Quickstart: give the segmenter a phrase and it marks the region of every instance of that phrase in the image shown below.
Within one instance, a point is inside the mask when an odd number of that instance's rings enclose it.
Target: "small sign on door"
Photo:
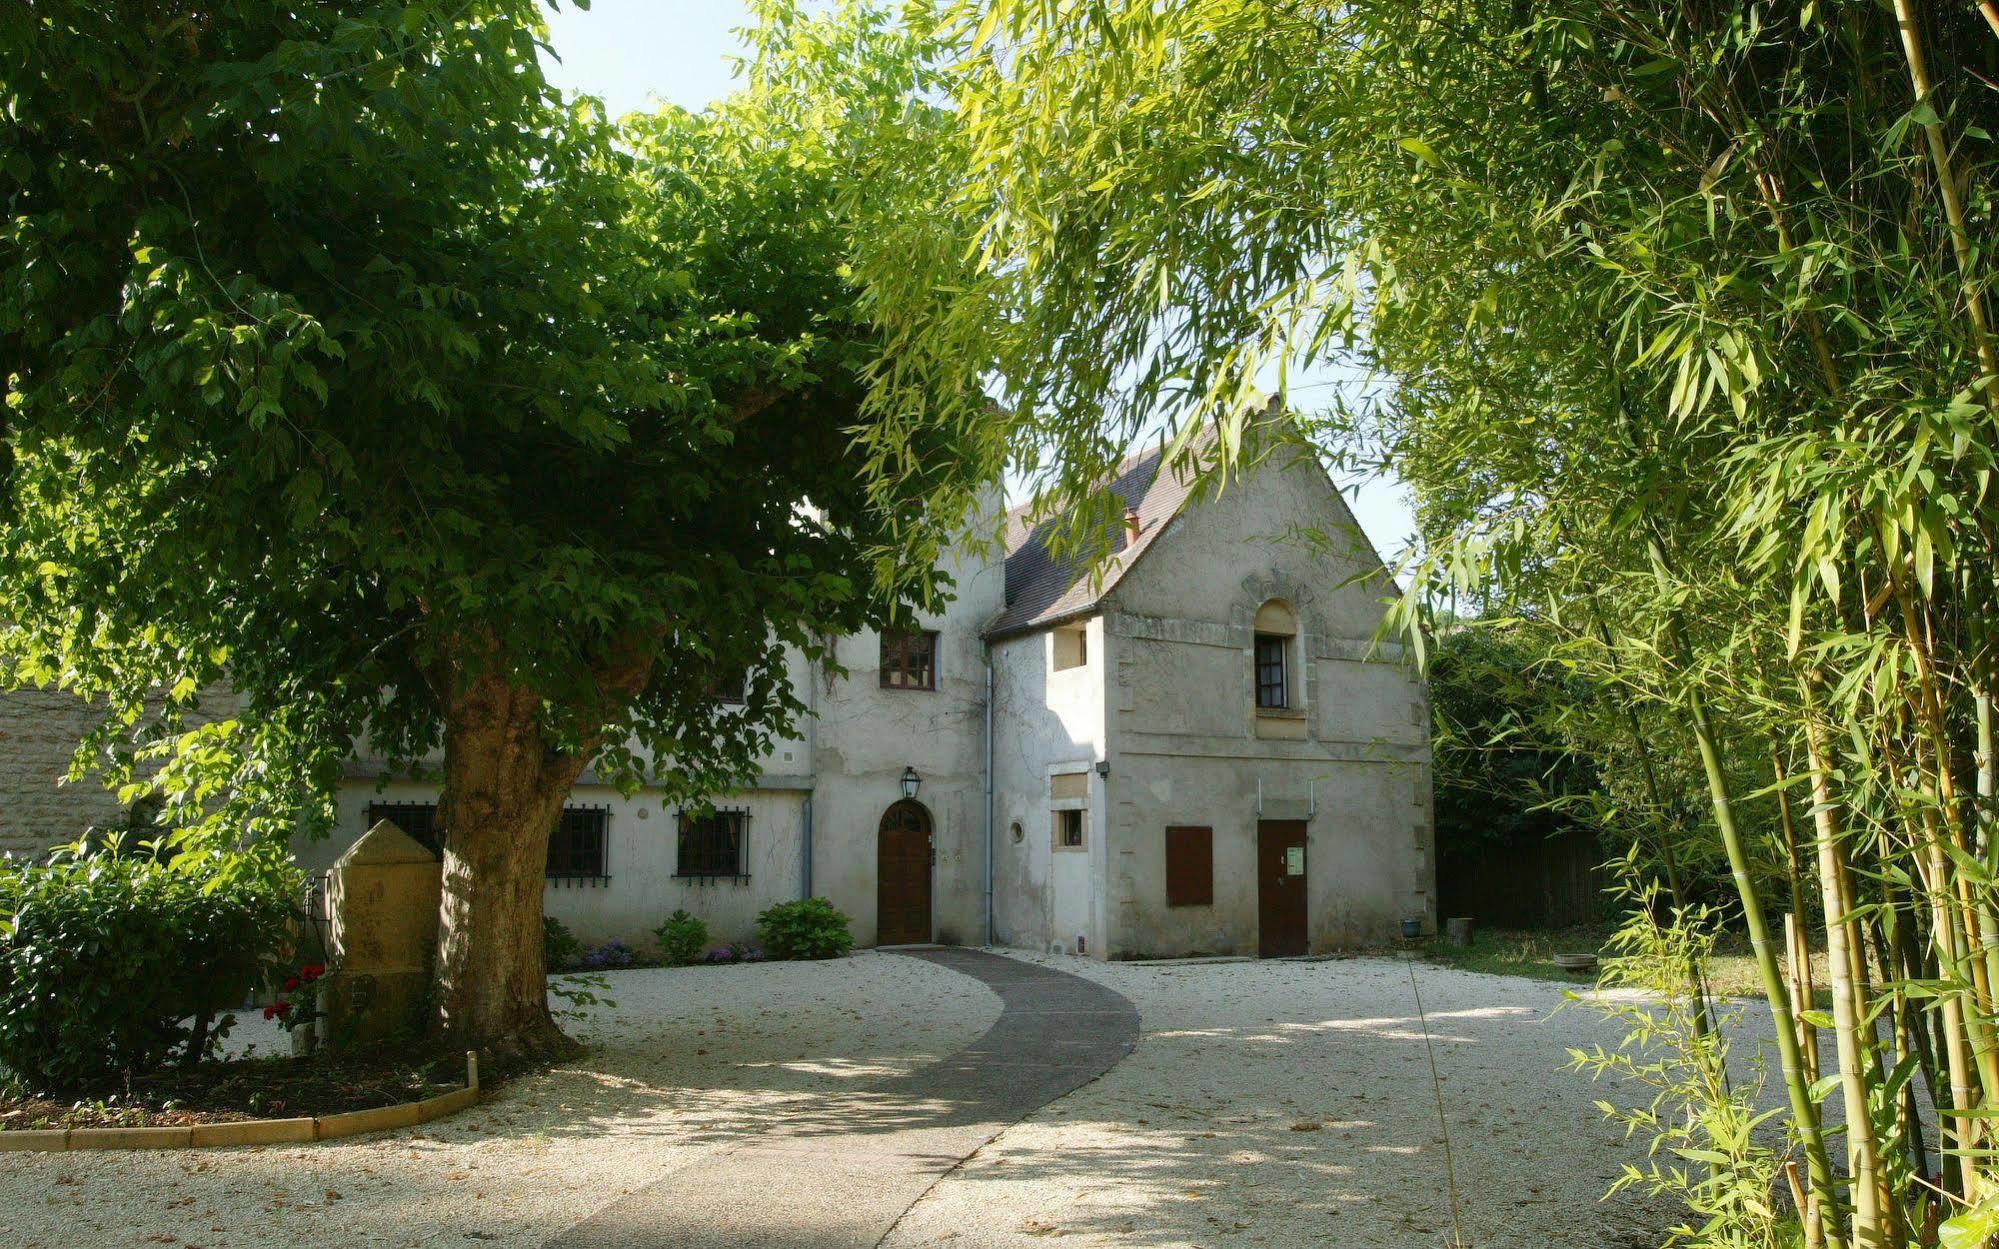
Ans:
[[[1285,867],[1285,873],[1289,876],[1301,876],[1305,874],[1305,846],[1291,846],[1286,848]]]

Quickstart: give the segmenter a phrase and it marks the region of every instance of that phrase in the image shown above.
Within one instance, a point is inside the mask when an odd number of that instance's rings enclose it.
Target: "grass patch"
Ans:
[[[1594,984],[1595,973],[1572,973],[1558,968],[1552,960],[1556,954],[1601,953],[1615,927],[1603,924],[1539,931],[1513,930],[1476,930],[1471,946],[1452,945],[1439,936],[1428,939],[1417,948],[1428,961],[1469,971],[1522,977],[1570,985]],[[1709,967],[1710,991],[1718,997],[1763,999],[1762,983],[1746,935],[1730,932],[1720,938]],[[1815,995],[1820,1006],[1829,1006],[1827,965],[1824,950],[1814,947],[1810,957]]]

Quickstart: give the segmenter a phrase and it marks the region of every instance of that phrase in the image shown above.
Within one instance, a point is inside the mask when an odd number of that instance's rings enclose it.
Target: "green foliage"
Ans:
[[[854,945],[847,917],[824,898],[813,897],[774,905],[758,915],[758,931],[766,956],[775,959],[825,959],[841,957],[850,952]]]
[[[1758,1130],[1778,1112],[1762,1108],[1763,1080],[1731,1076],[1728,1067],[1729,1037],[1741,1023],[1739,1010],[1710,1025],[1703,1015],[1705,970],[1712,952],[1711,915],[1696,911],[1669,925],[1656,922],[1651,907],[1639,907],[1610,943],[1614,956],[1607,961],[1600,987],[1643,990],[1643,996],[1599,994],[1587,999],[1589,1006],[1623,1027],[1628,1040],[1616,1048],[1570,1049],[1570,1068],[1616,1084],[1621,1098],[1636,1092],[1647,1099],[1635,1106],[1599,1101],[1599,1110],[1630,1133],[1655,1143],[1644,1167],[1626,1163],[1610,1194],[1633,1187],[1683,1200],[1693,1218],[1673,1228],[1667,1242],[1711,1249],[1765,1249],[1778,1243],[1779,1212],[1772,1202],[1783,1157]]]
[[[301,805],[325,822],[340,762],[366,723],[373,749],[410,763],[435,750],[452,684],[437,673],[530,672],[551,747],[589,752],[607,774],[695,795],[740,777],[772,730],[800,710],[781,675],[782,648],[884,622],[896,605],[875,555],[891,532],[953,521],[922,506],[922,479],[979,472],[975,459],[922,441],[920,477],[869,498],[852,432],[876,337],[846,276],[848,163],[774,85],[694,115],[674,108],[612,126],[593,102],[562,100],[541,75],[534,0],[431,0],[234,8],[198,23],[69,0],[0,27],[0,95],[11,102],[0,158],[14,187],[0,231],[0,351],[9,361],[0,496],[0,658],[15,678],[111,699],[100,744],[168,759],[176,828],[202,815],[194,796],[233,798],[235,822],[288,831]],[[203,691],[225,681],[246,698],[240,714],[183,740]],[[747,704],[723,708],[706,691],[747,678]],[[130,718],[159,689],[170,693],[162,713]],[[918,597],[938,588],[920,571],[899,582]]]
[[[705,922],[682,909],[678,909],[653,931],[663,958],[669,966],[687,966],[702,960],[708,952],[709,931]]]
[[[544,966],[549,973],[568,970],[580,964],[583,953],[582,943],[561,920],[544,915],[542,920],[543,936]]]
[[[1286,421],[1289,433],[1349,470],[1389,467],[1413,490],[1422,531],[1389,622],[1421,653],[1445,614],[1529,618],[1602,709],[1568,737],[1604,782],[1594,819],[1631,837],[1643,875],[1686,901],[1722,861],[1751,946],[1810,1192],[1806,1232],[1832,1244],[1915,1244],[1935,1197],[1911,1174],[1936,1144],[1948,1200],[1974,1206],[1992,1190],[1999,1104],[1994,797],[1999,791],[1999,500],[1999,342],[1992,333],[1990,227],[1999,205],[1999,95],[1987,89],[1997,46],[1977,6],[1844,0],[1793,6],[1370,0],[1334,5],[956,0],[926,12],[958,118],[937,210],[863,248],[854,261],[899,349],[879,374],[878,402],[901,404],[898,391],[996,367],[1015,457],[1052,446],[1062,487],[1087,494],[1125,442],[1162,425],[1191,460],[1201,419],[1221,425],[1216,454],[1189,466],[1213,485],[1269,444],[1244,435],[1258,377],[1275,377],[1279,399],[1327,408]],[[1757,1244],[1775,1234],[1741,1105],[1711,1091],[1719,1064],[1684,1008],[1676,1021],[1625,1023],[1666,1050],[1665,1066],[1622,1073],[1655,1082],[1672,1112],[1633,1125],[1687,1155],[1687,1180],[1653,1174],[1711,1214],[1704,1243]],[[1803,988],[1769,930],[1786,910],[1828,946],[1830,1014],[1792,1009]],[[1824,1102],[1837,1096],[1849,1169],[1831,1166]],[[1839,1064],[1814,1082],[1805,1059],[1828,1028]],[[1942,1107],[1940,1139],[1927,1142],[1913,1079]],[[969,253],[979,272],[946,280],[940,258]],[[1288,384],[1317,365],[1329,394]],[[962,400],[946,420],[978,422]]]
[[[1433,750],[1434,816],[1439,853],[1465,845],[1549,837],[1575,825],[1572,800],[1596,788],[1595,768],[1565,742],[1565,725],[1593,699],[1593,690],[1573,673],[1565,670],[1526,627],[1497,628],[1459,627],[1438,640],[1428,674],[1434,729]]]
[[[57,0],[0,19],[0,359],[7,360],[0,430],[0,684],[56,685],[100,701],[106,717],[76,758],[169,799],[163,825],[212,845],[329,826],[342,763],[362,740],[399,769],[442,755],[461,770],[443,796],[448,818],[467,777],[494,775],[500,738],[468,727],[501,715],[550,761],[535,781],[559,791],[587,765],[628,791],[648,782],[670,803],[738,784],[803,707],[784,675],[785,653],[890,621],[948,589],[926,556],[962,516],[933,486],[990,476],[991,464],[945,429],[900,431],[905,470],[871,480],[861,401],[884,342],[847,270],[866,173],[851,157],[869,101],[811,97],[768,79],[700,115],[673,108],[612,124],[596,101],[564,99],[542,76],[537,0],[315,0],[182,11]],[[524,815],[552,796],[542,792],[459,836],[514,836],[521,870],[536,853]],[[438,978],[458,978],[467,943],[442,939]],[[483,907],[489,869],[468,875],[468,907]],[[718,687],[746,689],[740,706],[714,699]]]
[[[594,1008],[616,1009],[617,1002],[609,996],[609,980],[601,974],[567,974],[549,980],[548,997],[561,1004],[552,1009],[552,1015],[558,1019],[577,1020],[586,1019]]]
[[[188,854],[164,864],[150,855],[109,852],[85,855],[59,853],[46,864],[0,864],[0,1063],[34,1090],[88,1091],[158,1067],[176,1057],[191,1062],[211,1055],[234,1017],[212,1027],[216,1014],[239,1003],[283,953],[298,881],[291,871],[228,872],[216,859]]]

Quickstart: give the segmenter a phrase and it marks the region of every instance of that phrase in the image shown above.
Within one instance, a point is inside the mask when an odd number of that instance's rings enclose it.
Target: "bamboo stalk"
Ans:
[[[1880,1156],[1870,1112],[1861,1030],[1868,1015],[1854,983],[1850,903],[1844,886],[1848,873],[1819,724],[1810,711],[1807,694],[1806,747],[1814,802],[1813,816],[1817,829],[1817,854],[1824,909],[1830,986],[1849,1154],[1852,1244],[1858,1249],[1876,1249],[1884,1244]]]
[[[1937,119],[1923,124],[1927,146],[1937,177],[1974,342],[1984,377],[1984,395],[1989,412],[1999,418],[1999,352],[1995,350],[1977,277],[1966,216],[1942,124],[1933,102],[1935,88],[1929,74],[1912,0],[1895,0],[1894,8],[1917,105],[1927,105]]]
[[[1787,990],[1774,952],[1746,844],[1737,821],[1731,784],[1722,763],[1718,742],[1699,687],[1690,682],[1685,694],[1687,711],[1709,789],[1712,807],[1738,896],[1762,986],[1772,1014],[1780,1068],[1813,1191],[1823,1210],[1827,1246],[1844,1247],[1844,1222],[1835,1189],[1819,1113],[1803,1071],[1799,1043]],[[1670,563],[1657,533],[1647,534],[1647,546],[1655,577],[1662,589],[1669,589]],[[1677,622],[1669,619],[1666,630],[1668,643],[1676,656],[1687,653]]]
[[[1700,692],[1690,689],[1687,694],[1688,712],[1708,783],[1714,812],[1743,911],[1744,919],[1766,997],[1773,1011],[1780,1067],[1806,1160],[1814,1196],[1821,1198],[1828,1246],[1845,1244],[1844,1219],[1837,1197],[1818,1112],[1805,1077],[1797,1035],[1786,989],[1773,951],[1745,843],[1735,817],[1731,787],[1722,764],[1717,741]]]

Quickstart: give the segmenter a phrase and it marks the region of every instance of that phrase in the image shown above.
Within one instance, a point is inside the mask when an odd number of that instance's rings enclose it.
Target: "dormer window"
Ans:
[[[1255,704],[1258,712],[1290,710],[1294,705],[1293,676],[1293,653],[1297,632],[1295,619],[1284,603],[1273,601],[1260,608],[1255,618],[1253,653],[1255,684]]]

